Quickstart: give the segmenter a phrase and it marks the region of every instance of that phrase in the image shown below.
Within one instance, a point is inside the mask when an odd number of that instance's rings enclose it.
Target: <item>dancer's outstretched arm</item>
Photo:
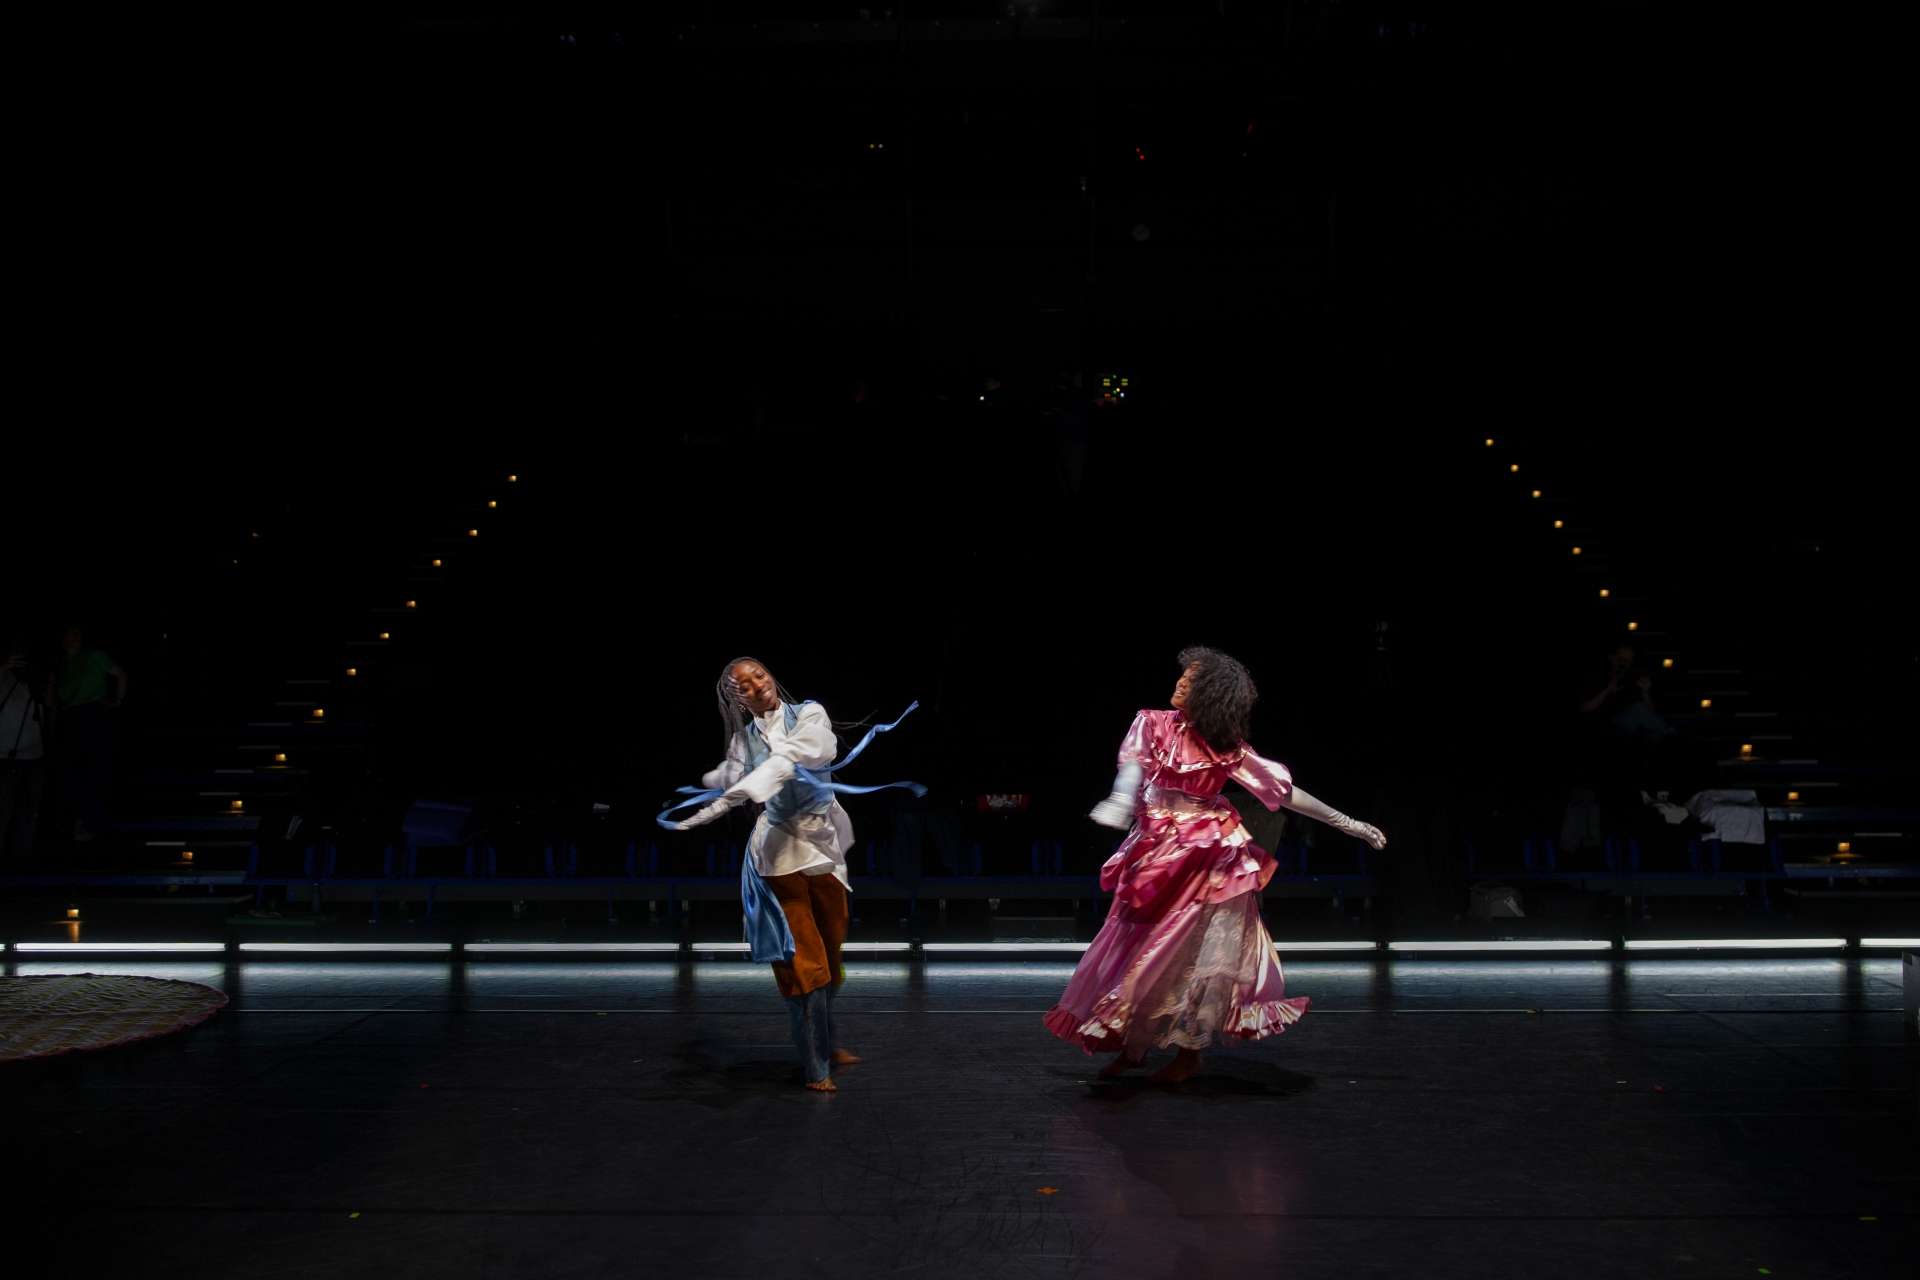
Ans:
[[[770,757],[751,772],[744,772],[744,745],[729,749],[729,759],[707,776],[710,785],[726,787],[723,796],[676,825],[683,830],[703,825],[746,803],[764,803],[793,778],[796,767],[821,768],[832,763],[838,745],[827,712],[819,703],[803,703],[791,732],[778,719],[772,729],[765,730]]]
[[[1295,786],[1282,804],[1284,808],[1321,822],[1343,833],[1362,840],[1377,852],[1387,845],[1386,836],[1377,827],[1354,819],[1329,806]]]
[[[1125,830],[1132,824],[1137,793],[1143,776],[1142,766],[1136,762],[1126,762],[1120,766],[1110,796],[1096,805],[1089,815],[1094,822],[1118,830]]]
[[[1290,772],[1284,765],[1259,755],[1249,748],[1232,777],[1270,810],[1283,808],[1321,822],[1363,841],[1376,850],[1385,848],[1386,838],[1375,826],[1354,820],[1295,786]]]
[[[1146,749],[1146,715],[1138,715],[1123,741],[1118,756],[1119,765],[1112,792],[1090,812],[1089,817],[1098,824],[1119,830],[1126,830],[1133,822],[1136,798],[1143,778],[1143,765]]]

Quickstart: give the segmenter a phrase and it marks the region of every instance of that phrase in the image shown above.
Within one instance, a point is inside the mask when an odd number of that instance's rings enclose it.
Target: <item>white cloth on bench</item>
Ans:
[[[1710,789],[1696,794],[1687,802],[1687,810],[1711,832],[1711,838],[1719,839],[1724,844],[1749,844],[1762,845],[1766,843],[1765,812],[1755,791]]]

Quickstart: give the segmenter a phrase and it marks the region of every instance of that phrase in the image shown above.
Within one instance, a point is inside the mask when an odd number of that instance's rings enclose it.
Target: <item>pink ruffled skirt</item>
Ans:
[[[1260,889],[1273,872],[1270,858],[1252,845],[1179,847],[1169,832],[1140,832],[1116,854],[1103,878],[1117,892],[1108,919],[1078,965],[1061,999],[1044,1018],[1050,1032],[1091,1052],[1123,1051],[1133,1058],[1159,1047],[1202,1049],[1218,1038],[1257,1039],[1280,1033],[1304,1016],[1310,1003],[1306,997],[1286,998],[1282,969],[1259,912]]]

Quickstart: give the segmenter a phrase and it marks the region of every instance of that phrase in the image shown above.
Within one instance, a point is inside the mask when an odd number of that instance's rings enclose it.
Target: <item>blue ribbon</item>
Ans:
[[[749,947],[751,961],[755,963],[790,963],[795,955],[796,946],[787,920],[777,898],[754,867],[750,854],[743,853],[741,875],[741,894],[744,916],[744,938]]]
[[[927,793],[927,787],[916,782],[905,781],[869,786],[857,786],[833,781],[830,775],[848,765],[862,753],[878,734],[893,730],[920,705],[915,701],[892,723],[872,726],[855,747],[838,761],[819,771],[796,767],[795,777],[838,794],[863,795],[891,789],[904,789],[921,798]],[[703,807],[725,795],[724,789],[705,789],[683,786],[676,789],[676,793],[688,797],[658,814],[656,820],[662,828],[677,829],[674,815],[690,808]]]
[[[824,772],[830,773],[839,770],[850,764],[864,752],[878,734],[892,731],[909,715],[921,705],[916,700],[909,705],[893,723],[872,726],[858,744],[848,753]]]
[[[717,789],[706,789],[684,786],[676,788],[676,793],[690,797],[661,812],[656,818],[657,823],[662,827],[673,830],[678,829],[672,815],[686,809],[710,803],[723,795],[724,791]]]

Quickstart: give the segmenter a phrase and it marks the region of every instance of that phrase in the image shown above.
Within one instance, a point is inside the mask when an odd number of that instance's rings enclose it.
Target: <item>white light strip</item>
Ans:
[[[16,942],[12,949],[21,953],[198,953],[223,952],[227,944],[219,942],[102,942],[84,943],[49,942]]]
[[[1553,939],[1521,940],[1506,939],[1483,941],[1410,941],[1388,942],[1390,951],[1416,953],[1529,952],[1590,952],[1612,950],[1613,944],[1608,940],[1557,940]]]
[[[478,942],[465,944],[464,952],[486,954],[507,953],[678,953],[681,949],[680,943],[672,942],[585,943],[526,942]]]
[[[1829,950],[1845,948],[1845,939],[1833,938],[1796,938],[1762,939],[1748,938],[1744,939],[1698,939],[1676,940],[1634,939],[1625,941],[1625,949],[1635,951],[1684,950]]]
[[[241,951],[251,953],[446,953],[452,950],[452,943],[312,943],[250,942],[238,944]]]
[[[1407,953],[1567,951],[1590,952],[1610,950],[1614,944],[1603,940],[1506,940],[1478,941],[1398,941],[1386,943],[1390,951]],[[1624,942],[1627,950],[1832,950],[1846,947],[1845,938],[1745,938],[1741,939],[1635,939]],[[10,949],[21,954],[97,953],[218,953],[228,949],[222,942],[14,942]],[[462,950],[482,954],[545,953],[635,953],[668,954],[683,950],[678,942],[593,943],[481,942],[465,944]],[[237,946],[246,953],[446,953],[455,949],[452,943],[309,943],[247,942]],[[921,950],[932,953],[1081,953],[1088,944],[1080,942],[929,942]],[[1282,952],[1366,952],[1378,949],[1372,941],[1276,941],[1275,948]],[[909,942],[846,942],[845,952],[872,954],[906,953],[914,949]],[[1861,948],[1892,949],[1920,947],[1920,937],[1864,937],[1857,943]],[[750,950],[745,942],[692,943],[693,952],[744,953]]]
[[[979,943],[923,943],[922,952],[937,953],[1083,953],[1088,944],[1083,942],[1032,942],[1024,943],[1002,942],[983,942]]]
[[[1379,944],[1369,941],[1277,941],[1274,945],[1277,950],[1283,952],[1368,952],[1377,950]]]
[[[845,942],[842,947],[844,953],[904,953],[913,950],[910,942],[865,942]],[[698,942],[691,944],[690,949],[695,952],[726,953],[747,953],[750,948],[745,941],[733,942]]]

